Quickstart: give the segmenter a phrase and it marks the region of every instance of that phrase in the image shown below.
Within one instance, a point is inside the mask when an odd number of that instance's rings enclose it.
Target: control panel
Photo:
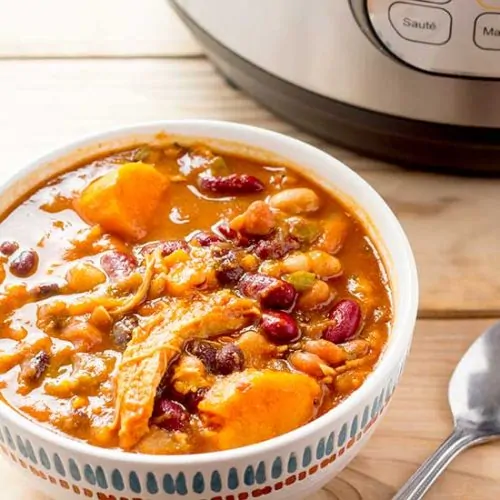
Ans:
[[[372,28],[384,47],[395,56],[411,66],[433,73],[481,78],[500,78],[500,0],[367,0],[367,11]]]

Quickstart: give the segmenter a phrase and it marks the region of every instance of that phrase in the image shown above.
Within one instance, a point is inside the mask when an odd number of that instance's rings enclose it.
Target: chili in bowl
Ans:
[[[318,488],[354,458],[388,402],[401,373],[411,341],[417,305],[417,282],[413,256],[400,225],[380,197],[361,179],[341,163],[311,146],[272,132],[236,124],[205,121],[182,121],[136,126],[85,139],[36,162],[0,191],[0,232],[0,450],[30,472],[39,487],[54,494],[64,488],[66,497],[125,498],[245,498],[263,496],[286,499]]]

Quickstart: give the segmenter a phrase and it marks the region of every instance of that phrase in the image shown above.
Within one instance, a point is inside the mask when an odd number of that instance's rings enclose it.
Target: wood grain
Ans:
[[[43,57],[169,57],[196,56],[200,54],[200,48],[165,0],[86,0],[82,2],[62,0],[19,0],[15,1],[0,0],[2,11],[0,18],[0,57],[8,58]]]
[[[483,320],[419,320],[412,351],[400,385],[381,424],[367,445],[349,467],[320,492],[306,500],[389,500],[397,490],[449,433],[453,427],[447,403],[447,385],[456,363],[474,340],[492,322]],[[500,497],[500,445],[494,443],[471,449],[456,459],[428,494],[425,500],[489,500]],[[0,483],[8,486],[1,498],[9,499],[50,500],[26,487],[20,473],[12,470],[1,458],[0,463]]]
[[[185,118],[211,118],[241,122],[261,126],[294,136],[322,148],[346,163],[369,181],[382,195],[400,218],[416,254],[421,280],[421,314],[427,317],[494,315],[500,312],[500,260],[500,232],[496,215],[500,212],[500,180],[462,178],[407,171],[385,163],[365,158],[307,135],[276,117],[242,93],[228,86],[206,60],[160,60],[143,60],[0,61],[0,80],[2,84],[0,96],[0,125],[2,132],[2,160],[0,164],[0,176],[5,180],[27,162],[50,149],[83,135],[109,128],[143,121]]]

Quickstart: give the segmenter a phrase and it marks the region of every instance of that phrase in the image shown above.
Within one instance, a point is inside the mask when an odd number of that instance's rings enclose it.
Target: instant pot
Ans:
[[[500,0],[170,0],[175,9],[205,49],[209,57],[229,80],[275,112],[302,128],[323,138],[366,154],[402,163],[442,169],[476,172],[500,172]]]

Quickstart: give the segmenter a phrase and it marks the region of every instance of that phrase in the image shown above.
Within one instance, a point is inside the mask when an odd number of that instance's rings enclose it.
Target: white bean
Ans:
[[[317,211],[321,203],[317,195],[314,191],[308,188],[290,188],[282,191],[272,196],[269,202],[272,207],[290,214],[297,214]]]

